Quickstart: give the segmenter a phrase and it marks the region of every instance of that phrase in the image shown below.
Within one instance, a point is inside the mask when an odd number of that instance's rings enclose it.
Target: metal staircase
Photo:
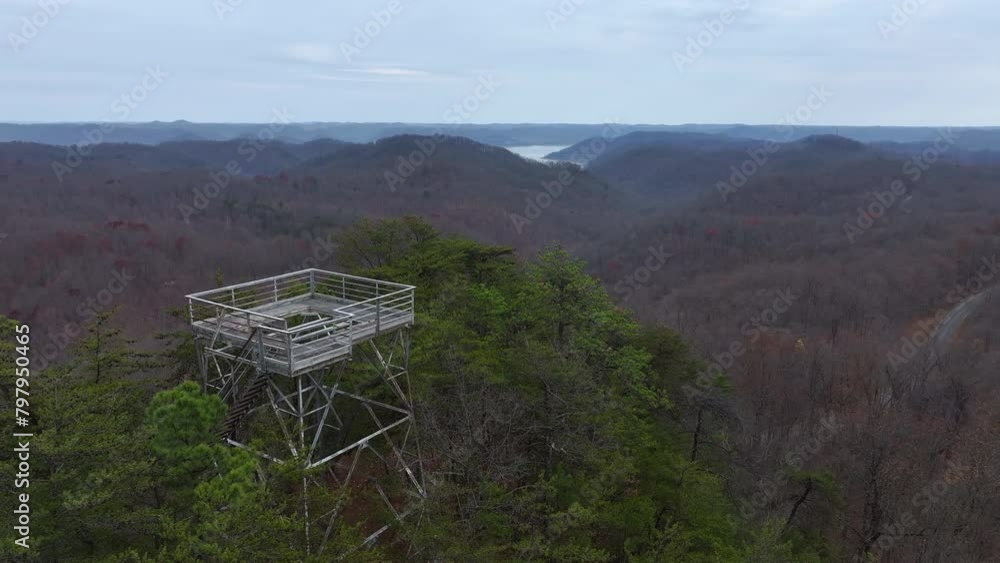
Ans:
[[[234,368],[231,378],[222,393],[222,398],[230,407],[222,430],[218,435],[224,440],[233,439],[240,425],[258,402],[267,387],[269,378],[266,368],[266,353],[263,341],[263,334],[259,328],[255,328],[236,354],[229,356],[233,361]]]

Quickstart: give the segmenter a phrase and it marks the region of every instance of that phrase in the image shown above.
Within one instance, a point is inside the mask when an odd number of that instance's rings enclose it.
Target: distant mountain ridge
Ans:
[[[482,143],[506,147],[539,145],[568,146],[603,134],[608,124],[462,124],[295,122],[284,127],[275,137],[286,143],[302,143],[322,139],[333,139],[345,142],[364,143],[403,134],[422,135],[442,134],[469,138]],[[940,127],[919,127],[823,126],[817,125],[797,126],[727,124],[687,124],[675,125],[619,124],[614,127],[623,135],[636,132],[706,134],[723,135],[734,138],[797,140],[818,135],[835,135],[866,143],[919,143],[932,141],[940,135]],[[196,123],[180,120],[171,122],[129,123],[113,123],[114,131],[106,135],[104,141],[112,143],[131,143],[153,145],[167,142],[207,140],[230,140],[256,135],[267,123]],[[96,122],[75,123],[0,123],[0,142],[24,141],[53,145],[70,145],[88,142],[84,131],[99,129],[101,124]],[[1000,127],[956,127],[959,148],[970,151],[991,150],[1000,151]]]

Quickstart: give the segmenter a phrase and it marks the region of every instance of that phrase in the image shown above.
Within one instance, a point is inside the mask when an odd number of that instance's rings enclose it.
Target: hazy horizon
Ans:
[[[321,125],[380,125],[431,126],[446,125],[450,127],[475,126],[596,126],[614,123],[625,126],[654,127],[737,127],[741,126],[756,127],[779,126],[778,122],[695,122],[675,123],[629,122],[604,121],[598,122],[539,122],[517,121],[477,122],[473,121],[457,124],[451,124],[441,121],[437,122],[403,121],[307,121],[291,120],[291,124],[304,125],[316,124]],[[875,124],[871,125],[857,124],[810,123],[790,125],[794,127],[823,128],[883,128],[922,129],[947,127],[967,129],[1000,129],[1000,125],[962,125],[950,123],[943,123],[920,125]],[[143,125],[181,123],[188,123],[194,125],[251,125],[266,124],[267,120],[257,121],[197,121],[180,118],[172,120],[118,121],[118,125]],[[76,119],[56,121],[32,121],[0,120],[0,124],[9,125],[64,125],[98,123],[111,120],[92,120]]]

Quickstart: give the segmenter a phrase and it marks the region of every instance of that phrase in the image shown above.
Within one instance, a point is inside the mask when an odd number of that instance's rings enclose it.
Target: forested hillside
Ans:
[[[872,147],[828,135],[769,145],[765,140],[642,134],[591,151],[585,166],[530,162],[500,148],[456,138],[401,136],[367,144],[267,142],[248,163],[238,141],[101,146],[58,181],[52,162],[65,162],[67,148],[17,143],[0,145],[0,257],[10,273],[0,280],[1,314],[34,327],[38,368],[49,365],[52,390],[39,391],[51,422],[62,416],[94,417],[74,438],[41,438],[53,487],[90,494],[50,494],[45,519],[79,514],[82,524],[45,541],[58,557],[126,549],[154,557],[248,558],[221,537],[257,537],[275,560],[296,558],[304,548],[291,475],[249,479],[241,455],[216,449],[210,440],[220,407],[186,387],[158,401],[196,402],[203,425],[181,441],[199,454],[156,444],[163,420],[146,411],[156,392],[173,389],[196,369],[182,335],[156,340],[156,333],[187,333],[177,309],[188,292],[309,267],[360,270],[372,262],[385,265],[366,274],[419,285],[414,364],[435,489],[421,526],[400,531],[382,557],[430,553],[448,561],[474,551],[481,560],[817,561],[989,561],[996,551],[1000,449],[986,438],[997,426],[998,306],[991,298],[1000,238],[997,154],[960,152],[944,137],[925,144]],[[165,473],[172,455],[191,462],[194,478],[177,480]],[[968,317],[934,337],[934,325],[968,302]],[[417,244],[407,232],[424,221],[445,234]],[[121,466],[135,486],[122,487],[105,462]],[[246,493],[234,498],[195,488],[200,483]],[[260,525],[297,539],[278,542],[251,527]],[[95,345],[116,326],[120,346]],[[106,460],[89,453],[101,447],[123,452]],[[113,413],[120,417],[105,431],[95,420]],[[243,509],[261,520],[224,520]],[[358,531],[342,530],[343,550]],[[358,253],[392,257],[367,262]],[[230,160],[241,168],[226,178]]]
[[[412,224],[391,221],[368,227],[396,242],[352,251],[349,259],[382,263],[380,269],[358,272],[418,285],[419,309],[412,368],[429,497],[421,512],[374,550],[355,550],[361,538],[343,526],[323,557],[309,555],[294,468],[269,464],[246,451],[222,446],[214,436],[226,412],[218,397],[203,394],[195,384],[163,373],[186,374],[192,368],[186,340],[164,354],[150,355],[122,337],[113,314],[102,314],[86,327],[69,360],[34,376],[35,444],[33,454],[34,529],[41,530],[29,557],[3,543],[11,560],[200,561],[325,561],[339,553],[354,562],[404,556],[421,560],[642,561],[816,561],[831,548],[776,519],[744,520],[725,488],[726,461],[716,456],[696,456],[700,435],[686,433],[681,421],[698,407],[680,390],[694,381],[700,365],[672,331],[639,327],[584,270],[585,265],[558,247],[546,249],[522,265],[507,248],[483,246],[464,239],[434,236],[411,240]],[[13,350],[4,347],[4,370],[12,370]],[[4,343],[10,342],[14,321],[4,321]]]
[[[366,145],[323,143],[292,145],[256,140],[229,143],[147,146],[131,145],[102,145],[58,180],[53,170],[54,163],[62,164],[69,149],[17,143],[0,146],[0,192],[7,202],[0,210],[4,234],[17,237],[18,245],[0,245],[0,256],[13,270],[0,281],[5,314],[54,326],[80,322],[90,308],[85,301],[105,287],[118,271],[128,273],[128,289],[115,297],[116,304],[127,304],[129,312],[123,320],[134,334],[171,327],[166,309],[177,306],[179,297],[210,284],[218,268],[229,278],[244,279],[302,269],[303,265],[335,267],[330,234],[360,218],[419,214],[438,226],[484,240],[532,251],[568,232],[579,233],[585,240],[598,238],[610,196],[606,183],[571,166],[550,166],[527,161],[503,149],[454,138],[397,137]],[[509,215],[525,213],[527,202],[545,193],[542,183],[557,183],[564,172],[573,178],[565,193],[574,193],[573,204],[551,206],[544,219],[517,231]],[[399,174],[400,160],[416,151],[422,160],[400,184],[390,189],[386,174]],[[230,161],[240,169],[235,175],[227,170]]]

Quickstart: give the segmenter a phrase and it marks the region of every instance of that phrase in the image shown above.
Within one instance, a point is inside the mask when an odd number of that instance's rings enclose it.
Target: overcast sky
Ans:
[[[482,79],[498,83],[493,92],[483,87],[463,122],[490,122],[774,123],[807,101],[812,87],[825,86],[833,97],[811,116],[810,124],[907,125],[1000,125],[1000,67],[1000,10],[988,0],[567,0],[521,0],[191,0],[147,1],[103,0],[0,0],[0,121],[165,120],[264,122],[276,108],[286,108],[296,121],[374,121],[443,122],[447,110],[475,95]],[[141,86],[148,70],[158,68],[164,79],[127,113],[113,111],[115,100]],[[913,13],[890,28],[894,5]],[[719,20],[725,7],[732,10],[715,30],[717,37],[706,30],[706,21]],[[38,3],[55,2],[59,12],[45,17]],[[45,23],[36,30],[25,27],[23,17]],[[688,48],[702,33],[699,53]],[[382,25],[371,14],[382,10]]]

